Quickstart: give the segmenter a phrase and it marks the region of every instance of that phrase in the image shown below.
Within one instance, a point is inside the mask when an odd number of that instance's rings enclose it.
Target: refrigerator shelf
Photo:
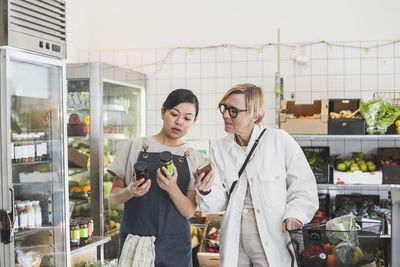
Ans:
[[[31,235],[44,231],[49,230],[51,230],[55,227],[51,226],[42,226],[37,228],[26,230],[15,233],[15,240],[23,239],[28,236]]]
[[[44,160],[46,161],[42,161],[26,162],[16,163],[12,163],[12,166],[19,166],[32,165],[47,164],[51,163],[51,161],[49,160]]]

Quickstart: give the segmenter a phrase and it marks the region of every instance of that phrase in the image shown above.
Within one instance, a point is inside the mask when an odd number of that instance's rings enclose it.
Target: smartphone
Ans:
[[[209,163],[206,164],[202,166],[197,169],[196,168],[197,175],[199,175],[204,172],[205,173],[204,177],[205,176],[212,170],[211,164]]]

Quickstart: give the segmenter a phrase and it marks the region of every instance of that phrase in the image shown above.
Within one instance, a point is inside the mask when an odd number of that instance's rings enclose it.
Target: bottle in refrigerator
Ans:
[[[40,139],[42,142],[40,148],[41,146],[40,150],[41,149],[40,151],[42,156],[42,160],[48,160],[48,152],[46,138],[46,134],[42,132],[38,134],[40,135]]]
[[[25,207],[25,203],[19,203],[17,204],[18,214],[19,226],[19,230],[26,230],[26,229],[28,225],[27,220],[28,220],[27,215],[27,211]]]
[[[29,153],[27,141],[27,135],[25,134],[21,134],[20,137],[21,141],[20,142],[21,144],[22,158],[21,160],[23,163],[28,162],[28,155]]]
[[[35,160],[35,150],[34,139],[34,135],[29,133],[28,135],[27,133],[27,137],[28,153],[28,162],[34,162]]]
[[[14,141],[14,163],[21,163],[22,161],[22,153],[21,138],[19,134],[12,134]]]
[[[35,220],[35,226],[38,227],[42,226],[42,216],[40,204],[39,200],[35,200],[33,201],[32,202],[32,206],[34,210]]]
[[[28,200],[29,201],[24,201],[27,213],[27,224],[29,229],[30,229],[34,228],[35,224],[35,215],[34,208],[32,206],[32,202]]]
[[[19,217],[18,211],[17,204],[15,204],[15,209],[14,207],[15,211],[13,212],[15,212],[14,227],[13,225],[14,231],[16,234],[19,230],[19,222],[18,215]]]
[[[35,133],[34,135],[35,139],[35,161],[41,161],[42,159],[42,149],[41,147],[42,143],[40,139],[40,135],[39,133]]]

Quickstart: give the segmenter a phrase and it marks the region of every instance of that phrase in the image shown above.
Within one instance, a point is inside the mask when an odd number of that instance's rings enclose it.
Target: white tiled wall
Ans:
[[[147,134],[155,133],[161,128],[160,109],[163,102],[170,91],[177,88],[185,88],[190,89],[198,96],[200,103],[200,116],[187,138],[214,139],[224,135],[222,119],[217,107],[218,102],[224,93],[235,84],[248,82],[255,83],[264,89],[266,114],[263,124],[267,127],[274,127],[274,75],[277,70],[277,46],[269,46],[262,49],[262,53],[257,49],[226,47],[194,49],[182,48],[175,49],[166,59],[169,49],[156,49],[126,50],[91,52],[79,51],[77,61],[95,61],[99,60],[144,72],[148,75],[147,84]],[[368,98],[378,91],[400,91],[400,43],[395,43],[368,49],[362,48],[391,43],[388,41],[375,41],[371,42],[354,42],[334,43],[337,45],[318,44],[293,47],[281,47],[281,60],[280,64],[281,74],[284,79],[285,99],[293,99],[300,103],[311,103],[314,99],[329,98]],[[305,64],[299,64],[293,59],[294,55],[305,59]]]

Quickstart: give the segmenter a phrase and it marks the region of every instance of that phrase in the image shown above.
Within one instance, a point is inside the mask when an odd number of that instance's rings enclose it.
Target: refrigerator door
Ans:
[[[70,210],[70,219],[85,218],[90,218],[90,196],[91,190],[89,161],[90,157],[90,100],[89,79],[70,79],[68,82],[67,109],[67,115],[68,153],[68,174]]]
[[[14,241],[6,245],[2,244],[4,251],[4,266],[14,266],[14,264],[34,266],[69,266],[69,253],[68,205],[66,177],[66,159],[65,155],[66,145],[66,130],[64,118],[65,110],[65,63],[59,60],[10,48],[5,48],[1,50],[1,124],[2,128],[1,149],[2,155],[1,162],[2,170],[1,174],[2,196],[0,206],[10,212],[10,218],[16,217],[13,223],[14,229]],[[16,193],[12,196],[10,188]]]
[[[103,80],[103,141],[104,193],[104,234],[111,237],[111,241],[105,245],[105,249],[104,253],[106,259],[112,259],[118,257],[118,241],[120,224],[124,205],[122,204],[115,205],[110,202],[109,196],[112,184],[113,178],[106,170],[114,159],[116,155],[126,144],[130,139],[144,135],[144,88],[140,86],[109,80]]]

